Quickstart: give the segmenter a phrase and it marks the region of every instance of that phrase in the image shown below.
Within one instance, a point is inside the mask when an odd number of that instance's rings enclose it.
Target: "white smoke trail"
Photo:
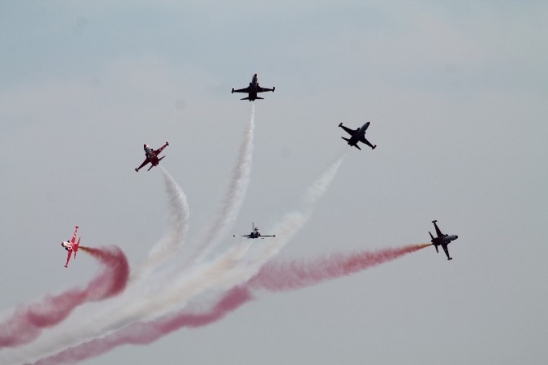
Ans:
[[[189,229],[189,208],[186,195],[168,172],[161,166],[159,166],[162,172],[168,197],[168,209],[169,213],[168,232],[149,252],[147,260],[131,275],[132,282],[143,279],[151,274],[151,272],[160,267],[172,257],[180,251],[186,241]]]
[[[202,239],[196,255],[190,259],[198,262],[202,261],[214,248],[219,243],[221,239],[227,235],[229,230],[235,222],[244,200],[250,180],[250,174],[252,162],[252,157],[254,145],[255,107],[253,102],[249,123],[244,133],[244,138],[240,147],[238,159],[237,163],[233,170],[229,188],[218,215],[213,224],[212,229],[207,232],[206,236]]]
[[[193,262],[199,262],[207,256],[223,236],[227,235],[229,229],[234,222],[241,207],[248,187],[252,159],[255,110],[252,105],[251,116],[239,152],[237,164],[233,170],[229,189],[213,228],[201,242],[197,252],[191,259],[191,270],[185,264],[163,275],[147,278],[144,273],[148,274],[157,267],[156,263],[164,262],[176,251],[177,243],[184,241],[179,234],[186,238],[188,218],[188,209],[185,196],[167,173],[164,175],[170,196],[170,213],[176,212],[172,220],[178,222],[171,226],[171,233],[152,250],[146,264],[142,267],[138,276],[149,280],[140,280],[121,296],[101,307],[92,315],[86,313],[86,321],[70,319],[66,325],[52,330],[47,338],[29,346],[24,361],[33,361],[57,351],[94,337],[106,334],[136,320],[148,318],[184,305],[184,301],[212,286],[223,272],[230,271],[248,250],[250,243],[241,244],[209,263],[195,266]],[[4,352],[4,360],[10,355]],[[169,237],[180,237],[170,241]],[[0,354],[0,362],[5,363]],[[184,198],[184,202],[176,200]]]
[[[276,232],[276,237],[270,240],[267,244],[258,246],[246,256],[244,262],[226,275],[223,279],[218,282],[218,288],[227,289],[244,282],[248,280],[256,274],[265,263],[278,254],[281,250],[300,230],[307,222],[313,212],[313,209],[318,200],[323,197],[335,176],[346,155],[346,151],[331,164],[328,168],[307,190],[303,200],[304,206],[302,211],[295,211],[287,213],[281,221],[276,226],[272,232]]]

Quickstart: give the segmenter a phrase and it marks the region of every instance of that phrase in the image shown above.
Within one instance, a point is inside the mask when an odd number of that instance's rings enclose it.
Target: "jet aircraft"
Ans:
[[[144,144],[144,149],[146,157],[143,163],[137,168],[135,168],[136,173],[137,172],[143,167],[149,163],[151,163],[151,165],[147,171],[151,171],[149,170],[153,168],[151,167],[157,166],[162,159],[166,157],[164,156],[158,159],[158,155],[162,152],[165,147],[169,146],[169,142],[166,142],[165,145],[156,150],[151,149],[147,144]]]
[[[266,237],[275,237],[275,235],[262,235],[260,232],[258,227],[254,226],[254,223],[252,223],[252,230],[250,234],[246,235],[242,235],[241,237],[249,238],[254,239],[260,238],[263,239]],[[236,237],[236,235],[233,235],[233,237]]]
[[[449,243],[459,238],[458,237],[457,235],[451,235],[443,234],[437,225],[437,220],[432,221],[436,229],[437,237],[434,237],[430,231],[429,233],[431,238],[431,242],[434,246],[437,252],[439,253],[438,246],[440,246],[441,245],[446,255],[448,260],[452,260],[453,259],[449,256],[448,245]]]
[[[78,240],[76,243],[76,237],[79,226],[75,226],[75,230],[71,239],[67,241],[62,241],[61,246],[67,250],[68,254],[66,262],[65,267],[68,268],[68,264],[71,258],[72,253],[74,253],[74,258],[76,258],[76,254],[78,250],[80,243],[80,239],[82,238],[78,238]]]
[[[353,146],[361,150],[357,142],[361,142],[367,145],[373,149],[375,149],[377,145],[372,145],[365,137],[366,130],[367,130],[371,122],[367,122],[359,128],[354,130],[350,128],[343,126],[343,123],[340,123],[339,126],[352,136],[350,138],[340,137],[347,141],[349,146]]]
[[[254,74],[251,82],[248,87],[240,89],[236,89],[232,88],[232,93],[248,93],[248,97],[243,98],[239,100],[246,100],[253,101],[257,99],[265,99],[256,95],[259,93],[266,92],[272,91],[270,92],[275,92],[275,87],[271,88],[264,88],[259,85],[258,79],[258,75]]]

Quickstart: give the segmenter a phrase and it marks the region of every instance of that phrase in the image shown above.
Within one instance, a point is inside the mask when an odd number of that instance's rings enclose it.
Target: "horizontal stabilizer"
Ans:
[[[244,97],[246,98],[239,99],[242,100],[249,100],[249,97]]]
[[[262,97],[256,97],[256,99],[265,99]]]

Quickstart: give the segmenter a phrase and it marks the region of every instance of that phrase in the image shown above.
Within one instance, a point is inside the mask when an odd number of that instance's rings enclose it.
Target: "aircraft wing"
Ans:
[[[259,86],[257,90],[258,93],[265,92],[273,91],[272,92],[276,89],[274,88],[264,88]]]
[[[241,93],[249,93],[250,89],[249,87],[245,87],[247,88],[237,89],[233,89],[233,94],[234,92]]]
[[[451,261],[451,257],[450,257],[447,244],[442,244],[442,247],[449,261],[450,259]]]
[[[139,167],[135,169],[137,172],[143,167],[150,162],[149,158],[146,158],[143,162]]]
[[[157,156],[159,154],[169,145],[166,141],[166,144],[158,149],[153,151]]]
[[[436,230],[437,236],[438,237],[443,237],[444,235],[441,231],[437,225],[436,221],[433,222]]]
[[[341,123],[340,127],[345,130],[348,134],[353,135],[357,132],[357,128],[356,130],[346,127]]]
[[[74,244],[76,240],[77,232],[79,227],[77,226],[76,225],[75,230],[72,237],[70,242]]]
[[[363,136],[361,136],[359,140],[363,143],[374,149],[376,147],[374,146]]]
[[[73,253],[72,249],[69,249],[68,252],[67,258],[65,266],[67,269],[70,259],[71,259],[72,251]]]

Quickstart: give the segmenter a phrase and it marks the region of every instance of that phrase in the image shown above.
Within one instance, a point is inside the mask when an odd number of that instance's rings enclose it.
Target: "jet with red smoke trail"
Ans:
[[[145,159],[141,165],[137,168],[135,168],[136,173],[137,172],[143,167],[149,163],[151,163],[151,165],[147,171],[150,171],[153,167],[158,165],[159,163],[166,156],[164,156],[160,158],[158,157],[165,147],[169,146],[169,145],[168,141],[163,146],[156,150],[155,150],[151,148],[146,144],[144,144],[144,149],[146,158]]]
[[[457,239],[458,239],[458,235],[451,235],[443,234],[437,225],[437,220],[432,221],[436,229],[437,237],[434,237],[430,231],[429,233],[431,238],[431,242],[434,247],[439,254],[438,246],[442,247],[446,255],[448,260],[452,260],[449,254],[448,248],[448,244]]]
[[[76,258],[76,254],[78,250],[80,243],[81,236],[80,239],[79,237],[77,243],[76,240],[77,232],[79,227],[75,225],[75,230],[71,239],[70,240],[61,242],[61,246],[66,249],[68,253],[66,262],[65,267],[68,268],[68,264],[71,258],[71,256],[74,252],[74,258]]]
[[[255,239],[259,238],[264,239],[265,237],[269,238],[276,237],[276,235],[262,235],[260,232],[259,227],[255,226],[254,225],[254,221],[252,224],[252,230],[250,234],[246,235],[241,235],[241,237],[249,238],[251,239]],[[233,235],[233,237],[236,237],[236,235]]]

